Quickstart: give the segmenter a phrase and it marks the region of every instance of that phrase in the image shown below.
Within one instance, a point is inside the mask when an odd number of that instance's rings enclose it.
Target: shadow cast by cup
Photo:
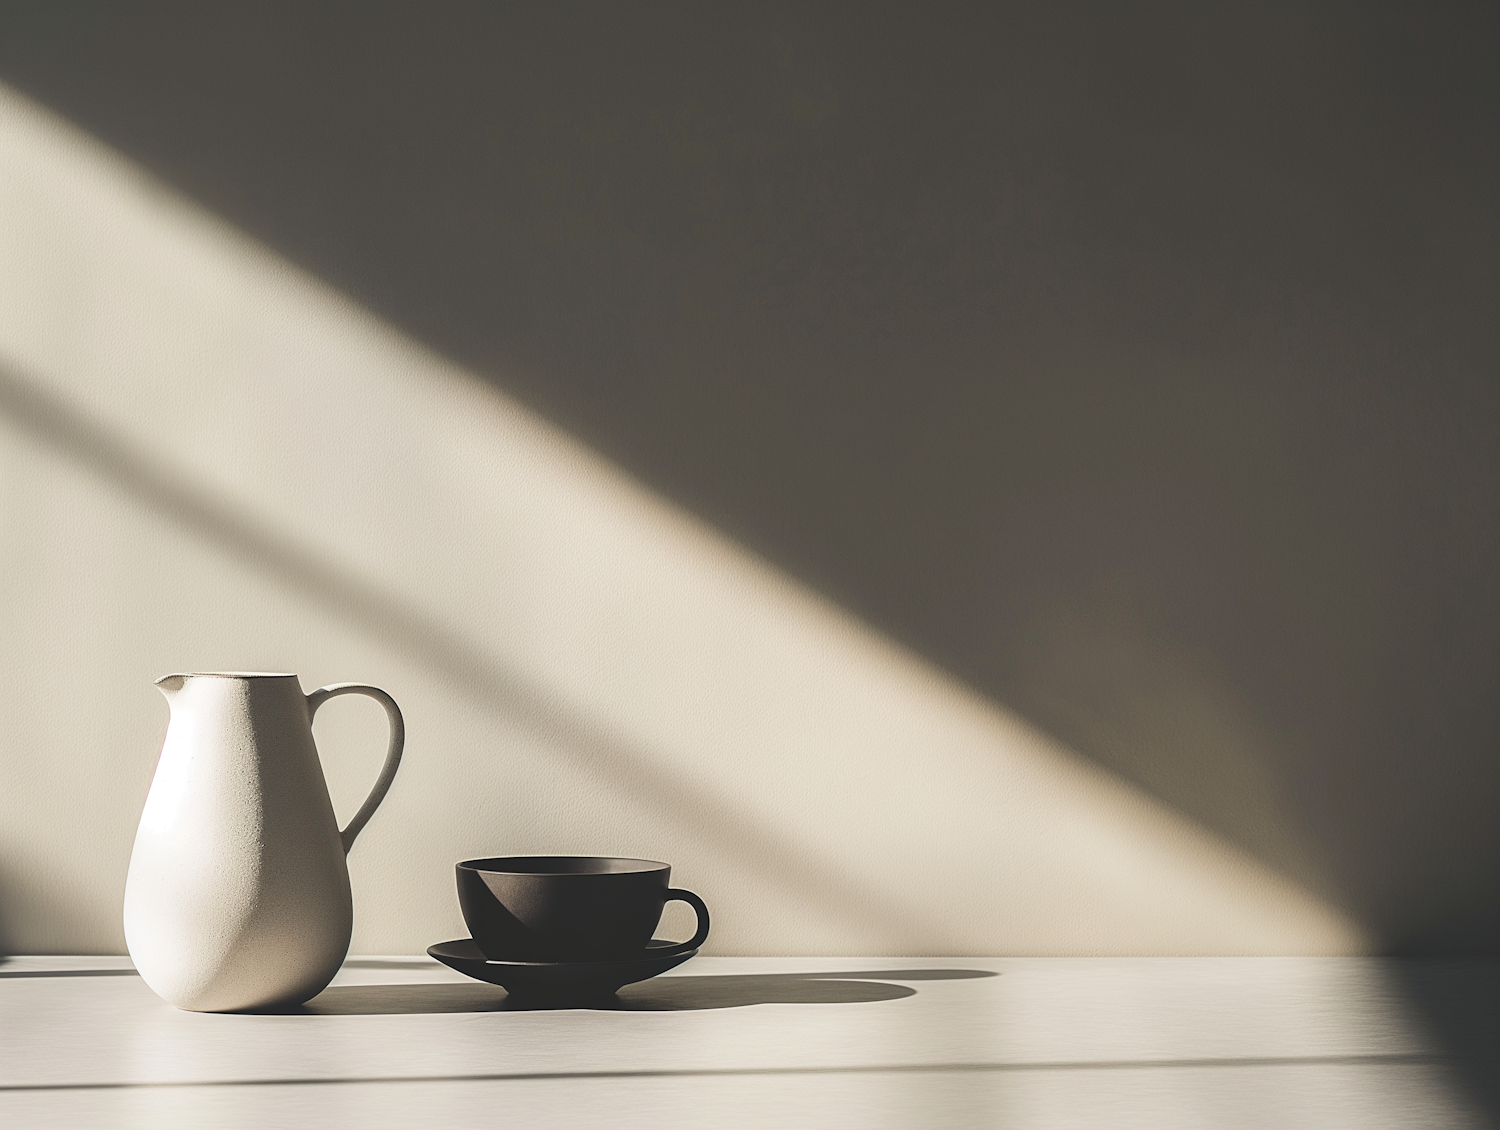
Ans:
[[[762,1004],[856,1004],[895,1000],[913,996],[918,990],[900,982],[993,977],[994,972],[968,969],[913,969],[903,970],[665,977],[624,987],[616,996],[583,1003],[558,1004],[518,999],[493,986],[477,983],[448,983],[336,986],[326,990],[303,1006],[265,1011],[281,1015],[393,1015],[532,1011],[577,1008],[599,1011],[653,1012],[688,1011],[741,1007]]]
[[[990,977],[996,975],[987,971],[959,969],[920,969],[908,970],[707,976],[684,976],[661,978],[624,987],[615,998],[598,1007],[622,1011],[672,1011],[740,1007],[757,1004],[834,1004],[867,1003],[899,999],[915,995],[917,989],[896,982]],[[512,1008],[536,1007],[517,1001]]]

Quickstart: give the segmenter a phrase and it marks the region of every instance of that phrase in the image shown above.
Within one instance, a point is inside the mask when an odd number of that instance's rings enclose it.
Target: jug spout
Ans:
[[[188,676],[180,673],[167,675],[155,680],[155,684],[169,701],[173,698],[176,693],[184,686]]]

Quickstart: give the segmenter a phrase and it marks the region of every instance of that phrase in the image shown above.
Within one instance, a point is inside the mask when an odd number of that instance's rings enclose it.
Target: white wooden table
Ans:
[[[0,962],[0,1127],[495,1127],[1109,1127],[1446,1128],[1496,1125],[1499,968],[1485,963],[1399,963],[1362,959],[890,959],[698,958],[661,979],[623,990],[617,1009],[508,1009],[504,991],[466,979],[424,958],[353,958],[327,992],[297,1015],[210,1015],[179,1012],[155,998],[122,958],[22,957]]]

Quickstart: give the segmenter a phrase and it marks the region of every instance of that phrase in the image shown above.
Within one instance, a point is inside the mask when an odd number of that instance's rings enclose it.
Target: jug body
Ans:
[[[312,736],[310,698],[304,695],[295,675],[234,673],[169,676],[157,682],[171,703],[171,721],[136,835],[126,887],[124,921],[127,946],[140,975],[157,994],[181,1008],[199,1011],[229,1011],[299,1003],[323,990],[346,956],[353,926],[345,839],[339,832]],[[392,750],[382,782],[387,788],[400,752],[399,714],[394,713]]]

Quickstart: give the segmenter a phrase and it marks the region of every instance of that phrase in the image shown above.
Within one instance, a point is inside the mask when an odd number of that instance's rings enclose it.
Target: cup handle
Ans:
[[[666,901],[684,901],[694,908],[697,916],[697,928],[692,938],[669,947],[650,950],[652,957],[671,957],[697,948],[707,939],[710,927],[710,918],[708,908],[704,902],[696,893],[683,889],[669,889],[666,893]]]
[[[340,695],[354,693],[373,698],[383,706],[388,716],[390,735],[386,758],[379,777],[363,804],[340,835],[343,848],[347,855],[356,837],[373,815],[390,788],[400,763],[404,745],[404,721],[399,707],[387,693],[375,687],[356,683],[344,683],[325,686],[307,695],[309,723],[320,706],[329,699]]]

